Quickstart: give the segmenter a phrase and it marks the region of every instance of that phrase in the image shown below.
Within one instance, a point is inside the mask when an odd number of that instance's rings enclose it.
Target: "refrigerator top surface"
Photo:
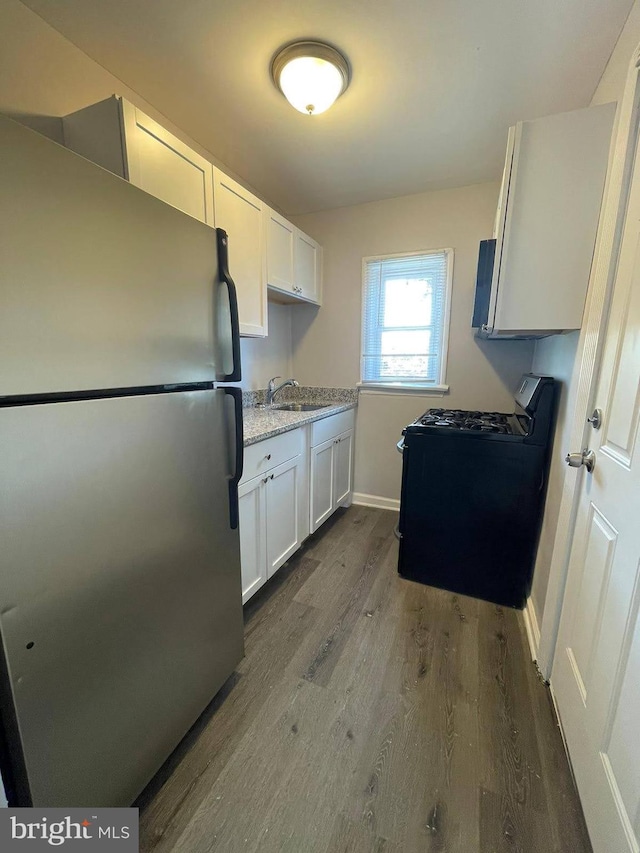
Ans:
[[[35,132],[0,115],[0,263],[3,273],[0,289],[0,396],[51,394],[109,388],[126,388],[215,381],[224,377],[218,332],[226,294],[219,275],[216,231]]]

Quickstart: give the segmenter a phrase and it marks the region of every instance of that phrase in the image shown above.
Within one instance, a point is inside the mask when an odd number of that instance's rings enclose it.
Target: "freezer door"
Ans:
[[[216,231],[37,133],[0,116],[0,270],[0,395],[27,395],[224,380],[234,362],[222,349],[230,349],[229,289],[219,275]]]
[[[229,522],[230,451],[227,418],[231,398],[222,391],[198,391],[0,409],[0,627],[33,803],[37,806],[127,806],[133,801],[235,668],[243,653],[243,633],[239,541]]]

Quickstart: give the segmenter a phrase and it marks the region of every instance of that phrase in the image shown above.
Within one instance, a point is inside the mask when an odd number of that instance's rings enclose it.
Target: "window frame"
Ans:
[[[375,255],[363,257],[362,262],[360,352],[360,380],[358,384],[362,392],[380,393],[385,392],[407,393],[416,392],[422,394],[434,393],[441,395],[449,390],[446,380],[450,331],[451,307],[453,283],[454,257],[454,249],[450,247]],[[374,380],[364,380],[364,355],[365,336],[367,264],[373,262],[402,258],[420,257],[445,254],[446,262],[446,291],[444,297],[444,307],[442,315],[442,343],[437,380],[433,382],[423,380],[411,381],[386,381],[381,378]],[[406,327],[408,331],[412,328],[427,329],[426,325],[418,327]]]

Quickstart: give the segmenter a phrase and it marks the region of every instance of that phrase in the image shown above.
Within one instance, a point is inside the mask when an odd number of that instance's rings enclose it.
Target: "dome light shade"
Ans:
[[[325,112],[347,88],[350,78],[350,70],[346,58],[335,49],[323,43],[311,41],[292,43],[279,51],[272,61],[271,74],[275,84],[294,108],[303,113],[315,115]]]

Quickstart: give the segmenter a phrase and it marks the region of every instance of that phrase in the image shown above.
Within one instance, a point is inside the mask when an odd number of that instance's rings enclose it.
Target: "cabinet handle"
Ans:
[[[266,484],[268,482],[269,478],[270,477],[267,477],[262,480],[263,484]]]
[[[270,460],[271,458],[271,454],[267,454],[265,457],[266,460]]]
[[[269,479],[273,480],[274,478],[274,474],[272,474]]]

